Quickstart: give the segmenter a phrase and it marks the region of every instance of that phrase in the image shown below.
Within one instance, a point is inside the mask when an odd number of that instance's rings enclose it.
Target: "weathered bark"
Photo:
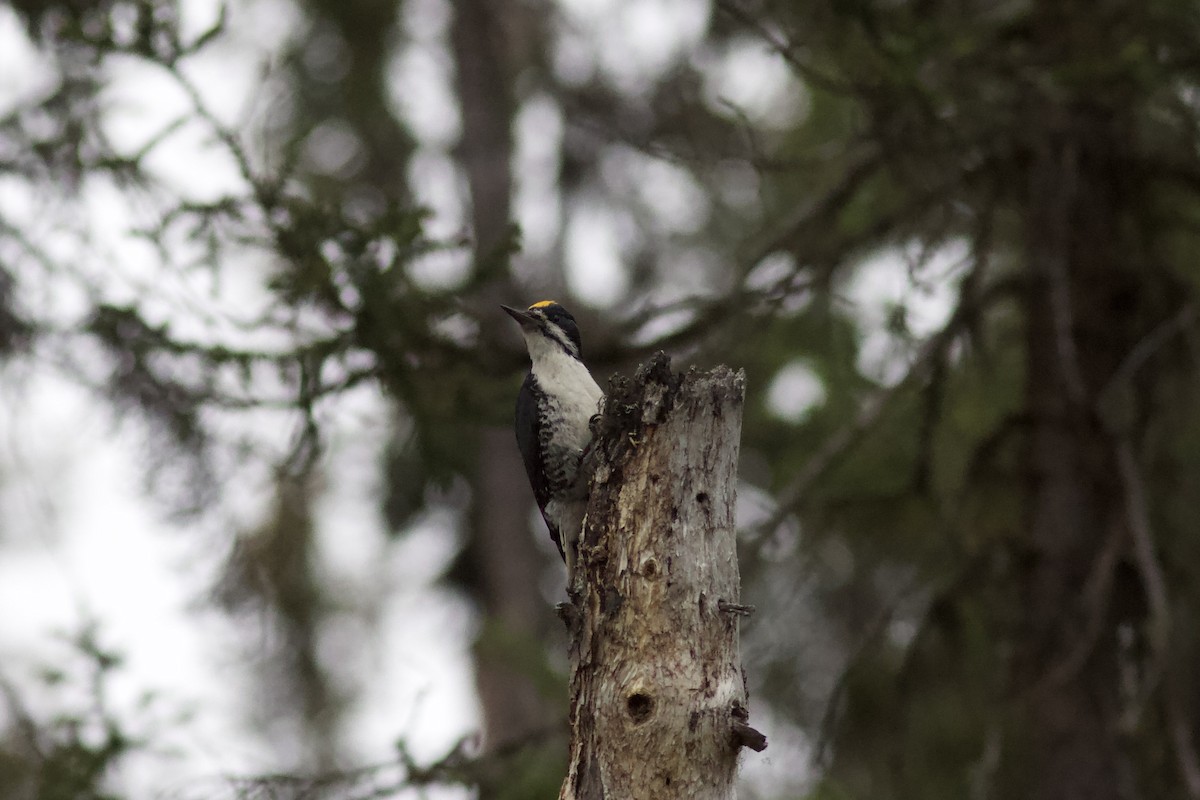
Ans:
[[[765,748],[765,738],[747,724],[747,699],[739,652],[739,591],[734,522],[735,481],[743,400],[743,376],[721,367],[707,374],[672,375],[665,357],[659,355],[629,383],[614,386],[608,397],[595,448],[595,470],[571,607],[571,765],[560,795],[563,800],[708,798],[733,798],[737,757],[741,747]]]

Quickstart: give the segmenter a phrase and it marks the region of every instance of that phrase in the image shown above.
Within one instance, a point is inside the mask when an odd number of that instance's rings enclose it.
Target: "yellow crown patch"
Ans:
[[[550,300],[543,300],[530,305],[528,310],[531,310],[543,308],[554,305],[557,305],[556,301]]]

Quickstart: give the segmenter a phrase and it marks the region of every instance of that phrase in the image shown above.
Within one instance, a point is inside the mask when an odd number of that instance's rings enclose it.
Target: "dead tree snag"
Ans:
[[[727,800],[733,797],[737,759],[741,748],[765,749],[766,738],[749,725],[745,684],[739,660],[739,619],[754,609],[740,603],[734,520],[736,473],[745,379],[722,366],[708,373],[672,374],[667,358],[660,353],[631,380],[613,383],[594,433],[592,489],[572,594],[570,662],[571,727],[570,766],[560,800],[671,800]]]

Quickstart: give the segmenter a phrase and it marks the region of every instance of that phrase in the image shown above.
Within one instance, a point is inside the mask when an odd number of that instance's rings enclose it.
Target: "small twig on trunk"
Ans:
[[[747,617],[751,615],[757,610],[754,605],[730,603],[722,599],[718,601],[718,611]]]

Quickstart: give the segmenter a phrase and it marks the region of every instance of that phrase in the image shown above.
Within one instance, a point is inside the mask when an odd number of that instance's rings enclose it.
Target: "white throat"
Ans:
[[[587,410],[582,420],[583,428],[579,433],[585,445],[588,437],[587,422],[590,416],[599,412],[599,402],[604,394],[586,367],[582,362],[563,351],[562,347],[536,331],[524,333],[532,364],[532,372],[540,387],[565,409],[576,409]]]

